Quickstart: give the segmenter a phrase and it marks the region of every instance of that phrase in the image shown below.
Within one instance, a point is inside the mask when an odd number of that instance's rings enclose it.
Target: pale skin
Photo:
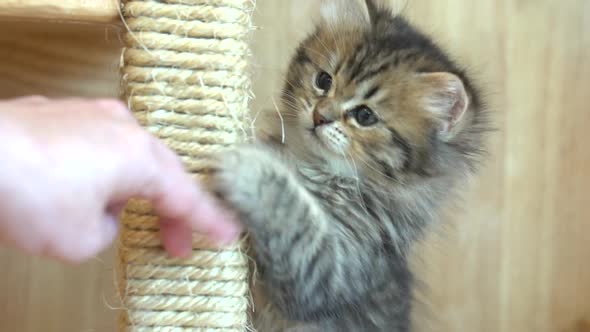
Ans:
[[[222,244],[236,240],[242,230],[232,217],[186,173],[178,157],[160,142],[141,128],[126,107],[119,101],[107,99],[100,100],[73,98],[51,100],[43,97],[26,97],[0,101],[0,246],[12,247],[32,255],[47,257],[69,263],[79,263],[96,255],[109,246],[115,238],[118,230],[118,216],[125,202],[131,198],[142,198],[150,201],[160,217],[161,233],[164,246],[172,256],[187,256],[191,250],[191,231],[197,231]]]

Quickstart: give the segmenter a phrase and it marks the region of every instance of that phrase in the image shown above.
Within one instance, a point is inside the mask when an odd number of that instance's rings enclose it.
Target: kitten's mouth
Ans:
[[[313,127],[307,129],[310,134],[310,136],[322,145],[322,146],[327,147],[324,141],[322,140],[317,131],[317,127]]]
[[[318,134],[317,129],[317,127],[311,127],[313,128],[309,128],[308,130],[311,136],[318,140],[320,143],[324,144],[322,140]]]
[[[325,137],[322,137],[318,132],[318,127],[315,127],[308,129],[310,133],[314,140],[318,142],[321,146],[331,152],[332,148],[328,142],[326,142]]]
[[[347,149],[348,145],[348,140],[342,130],[337,128],[328,128],[324,126],[319,126],[311,128],[307,128],[314,140],[316,140],[326,151],[321,148],[322,152],[331,152],[339,154],[343,153]]]

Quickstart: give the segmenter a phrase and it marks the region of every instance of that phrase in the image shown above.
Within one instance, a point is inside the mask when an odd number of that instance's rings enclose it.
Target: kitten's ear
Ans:
[[[431,112],[434,116],[441,124],[440,129],[441,138],[445,140],[451,139],[464,122],[466,112],[470,105],[470,100],[462,80],[457,76],[453,74],[445,72],[418,74],[421,81],[423,106],[427,111]]]
[[[370,26],[371,21],[368,9],[365,0],[321,0],[320,7],[320,11],[322,22],[327,25],[333,27],[348,27],[365,28]]]

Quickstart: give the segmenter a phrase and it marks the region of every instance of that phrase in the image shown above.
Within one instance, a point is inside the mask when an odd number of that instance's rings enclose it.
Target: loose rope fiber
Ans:
[[[122,14],[128,29],[125,39],[126,46],[122,56],[122,89],[139,123],[177,152],[196,180],[205,181],[211,155],[245,139],[244,120],[247,116],[250,93],[250,81],[246,72],[249,49],[246,37],[251,28],[252,0],[129,0],[122,3]],[[124,308],[120,323],[120,332],[244,332],[247,326],[249,300],[248,281],[248,259],[239,246],[220,249],[213,246],[197,234],[193,234],[193,256],[183,260],[169,258],[162,248],[158,232],[158,222],[149,205],[140,201],[131,201],[122,216],[122,228],[119,252],[119,288]]]

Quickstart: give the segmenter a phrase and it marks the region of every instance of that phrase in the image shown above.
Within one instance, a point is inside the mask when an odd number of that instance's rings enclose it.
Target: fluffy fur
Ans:
[[[431,39],[383,6],[371,1],[343,0],[323,0],[321,7],[321,19],[314,33],[301,43],[290,65],[279,109],[280,116],[269,116],[264,121],[259,141],[222,155],[214,180],[218,195],[238,212],[252,237],[260,280],[258,284],[270,307],[257,307],[257,329],[261,332],[279,331],[370,332],[404,332],[410,329],[413,278],[407,259],[409,249],[436,219],[440,208],[466,176],[475,171],[481,156],[486,123],[484,110],[477,91],[468,77]]]

